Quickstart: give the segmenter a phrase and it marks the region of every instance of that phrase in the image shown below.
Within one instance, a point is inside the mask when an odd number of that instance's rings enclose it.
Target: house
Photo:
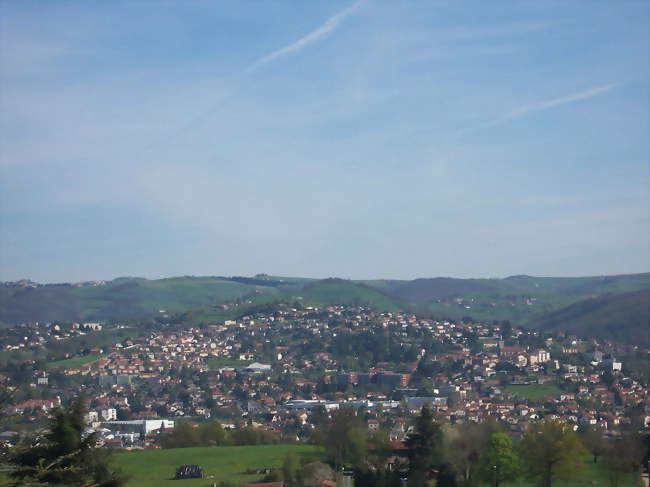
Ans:
[[[243,372],[252,373],[259,373],[270,372],[271,370],[271,365],[254,362],[241,370],[245,371]]]
[[[109,421],[116,420],[117,418],[117,412],[115,408],[107,408],[101,410],[100,413],[102,417],[105,421]]]

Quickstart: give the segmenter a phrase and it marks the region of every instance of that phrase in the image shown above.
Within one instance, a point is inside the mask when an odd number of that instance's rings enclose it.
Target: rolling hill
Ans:
[[[637,344],[646,347],[650,346],[650,290],[645,290],[587,299],[556,311],[539,317],[530,322],[531,326],[539,329],[550,330],[567,331],[583,336],[592,336],[623,343]]]
[[[460,319],[466,317],[484,321],[509,320],[515,325],[530,326],[542,329],[570,329],[605,338],[612,335],[613,327],[629,329],[629,333],[616,334],[631,340],[639,336],[640,330],[647,321],[647,301],[636,291],[650,291],[650,273],[626,275],[566,278],[513,276],[502,279],[481,279],[427,278],[411,280],[372,280],[356,281],[333,278],[321,280],[260,274],[253,277],[177,277],[154,280],[139,278],[119,278],[97,286],[64,284],[41,285],[20,283],[1,283],[0,288],[0,322],[106,320],[134,318],[164,314],[179,315],[186,321],[220,321],[250,310],[265,309],[279,302],[290,303],[300,302],[306,306],[321,306],[331,304],[366,306],[377,310],[392,311],[408,310],[421,315]]]

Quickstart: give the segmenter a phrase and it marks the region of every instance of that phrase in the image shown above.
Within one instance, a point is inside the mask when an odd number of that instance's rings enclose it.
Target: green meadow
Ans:
[[[510,385],[504,388],[522,399],[541,400],[548,396],[557,397],[562,391],[556,384],[531,384],[529,385]]]
[[[311,445],[297,445],[283,444],[281,445],[266,445],[223,447],[203,447],[172,449],[116,452],[113,458],[114,464],[122,468],[130,477],[126,487],[143,487],[176,486],[180,484],[184,487],[212,486],[212,482],[226,481],[235,485],[239,485],[259,479],[263,476],[243,473],[252,469],[275,468],[281,467],[285,455],[292,450],[301,461],[322,460],[322,448]],[[173,480],[176,469],[183,465],[197,465],[202,466],[205,478],[199,479]]]
[[[106,354],[88,354],[90,355],[75,357],[68,359],[52,362],[48,364],[48,368],[51,369],[63,368],[66,369],[75,368],[95,361],[108,355]]]

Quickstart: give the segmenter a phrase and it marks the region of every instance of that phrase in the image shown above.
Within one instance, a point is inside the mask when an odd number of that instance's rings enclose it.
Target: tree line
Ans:
[[[338,471],[344,468],[355,469],[355,487],[398,487],[404,479],[409,487],[424,487],[435,482],[436,487],[472,487],[484,485],[498,487],[508,482],[526,480],[539,487],[551,487],[561,480],[579,479],[585,466],[585,459],[590,453],[594,463],[601,462],[600,469],[606,476],[611,487],[616,487],[623,482],[638,479],[642,465],[650,459],[650,435],[643,435],[632,431],[615,438],[607,438],[602,430],[584,426],[575,431],[573,425],[550,419],[531,424],[522,439],[516,441],[496,420],[455,425],[435,419],[430,409],[424,407],[415,421],[414,428],[405,441],[405,451],[395,452],[395,442],[390,442],[385,432],[380,431],[370,434],[361,416],[352,409],[341,409],[332,413],[330,421],[317,428],[312,438],[324,446],[328,462]],[[399,460],[388,466],[388,459]],[[399,463],[400,454],[403,461]]]
[[[171,431],[162,433],[158,441],[163,448],[180,448],[202,446],[235,446],[269,444],[277,443],[276,439],[270,431],[250,425],[244,427],[227,430],[216,420],[200,424],[185,422],[177,424]]]
[[[522,439],[516,440],[496,421],[455,425],[436,419],[429,408],[424,407],[415,419],[413,427],[405,442],[391,442],[385,431],[369,432],[362,413],[352,408],[343,408],[330,413],[318,408],[312,411],[311,423],[316,425],[311,437],[312,442],[322,445],[327,463],[303,460],[303,464],[292,454],[288,454],[281,468],[271,473],[266,480],[284,480],[287,487],[302,487],[315,481],[334,478],[344,470],[354,470],[355,487],[402,487],[425,487],[435,483],[436,487],[497,487],[523,478],[540,487],[553,487],[559,481],[579,478],[588,455],[606,477],[609,487],[617,487],[627,481],[637,482],[642,465],[649,460],[650,435],[641,435],[636,427],[615,438],[607,438],[601,430],[589,427],[574,431],[573,425],[550,419],[531,424]],[[83,400],[77,399],[67,408],[54,409],[47,430],[23,438],[15,447],[1,451],[1,459],[15,485],[44,486],[64,485],[76,487],[121,487],[126,481],[124,474],[110,464],[111,451],[100,447],[97,433],[87,433],[84,418],[86,410]],[[276,442],[271,432],[250,426],[227,431],[216,421],[196,425],[183,422],[171,431],[162,433],[160,439],[162,446],[170,448],[192,446],[265,444]]]

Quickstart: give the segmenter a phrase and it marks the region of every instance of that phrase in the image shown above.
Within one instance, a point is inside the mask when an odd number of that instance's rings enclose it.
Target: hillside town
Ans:
[[[267,430],[275,441],[309,442],[320,418],[342,408],[354,408],[363,419],[369,432],[383,430],[393,442],[403,442],[413,430],[413,419],[425,405],[440,419],[456,425],[499,420],[512,436],[522,436],[529,424],[545,419],[557,419],[574,426],[598,427],[614,438],[635,421],[642,428],[650,428],[650,394],[646,383],[624,359],[647,355],[648,351],[557,333],[553,335],[512,328],[508,322],[492,323],[439,321],[404,313],[375,312],[363,307],[328,306],[323,308],[281,306],[274,310],[212,324],[187,327],[167,327],[133,336],[102,348],[89,348],[62,361],[57,368],[37,359],[6,365],[0,376],[5,386],[17,390],[9,404],[4,404],[4,422],[0,440],[10,443],[20,429],[43,423],[52,409],[80,396],[86,399],[88,427],[98,432],[105,447],[136,448],[159,448],[161,435],[180,422],[218,420],[226,430],[250,426]],[[2,332],[14,337],[4,342],[5,351],[33,349],[74,335],[95,333],[103,328],[101,323],[51,323],[22,325]]]

